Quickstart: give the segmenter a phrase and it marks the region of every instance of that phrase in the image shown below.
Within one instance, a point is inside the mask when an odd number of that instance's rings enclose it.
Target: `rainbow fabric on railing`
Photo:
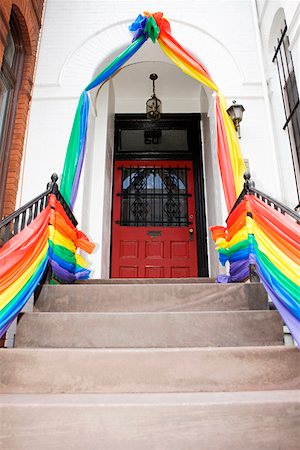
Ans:
[[[105,82],[116,73],[133,54],[137,52],[149,37],[153,42],[157,40],[164,53],[185,73],[216,92],[216,113],[217,135],[218,158],[224,193],[228,211],[232,208],[243,187],[243,176],[245,168],[233,122],[227,113],[227,107],[225,99],[205,68],[175,40],[171,33],[170,24],[161,11],[153,14],[147,13],[138,16],[134,23],[128,28],[135,33],[132,43],[103,70],[84,90],[80,97],[73,124],[68,146],[64,165],[60,190],[67,203],[73,208],[77,195],[80,177],[85,154],[88,123],[88,117],[90,106],[88,91]]]
[[[49,197],[48,205],[30,224],[7,242],[0,250],[0,338],[5,333],[12,322],[18,315],[33,293],[44,274],[50,261],[54,275],[64,282],[72,282],[78,279],[84,279],[89,277],[90,272],[87,268],[87,263],[76,251],[78,247],[89,253],[93,251],[94,246],[83,233],[76,229],[67,216],[63,208],[53,193]]]
[[[244,199],[238,205],[230,214],[227,220],[227,228],[221,227],[211,227],[212,234],[219,254],[219,259],[224,266],[228,260],[230,265],[230,276],[220,275],[219,282],[232,282],[244,281],[249,275],[249,265],[255,263],[257,272],[269,295],[285,323],[288,327],[299,346],[300,344],[300,225],[290,217],[281,213],[252,195],[245,195]]]

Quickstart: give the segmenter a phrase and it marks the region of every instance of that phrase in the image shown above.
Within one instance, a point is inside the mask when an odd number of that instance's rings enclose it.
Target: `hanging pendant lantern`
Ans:
[[[146,112],[147,118],[154,121],[159,119],[161,116],[161,101],[156,97],[155,92],[155,80],[157,80],[158,76],[159,75],[152,73],[149,78],[153,81],[153,93],[150,99],[147,100],[146,105]]]

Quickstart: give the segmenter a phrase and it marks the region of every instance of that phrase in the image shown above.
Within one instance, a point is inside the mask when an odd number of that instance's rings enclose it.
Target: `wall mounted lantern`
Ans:
[[[230,106],[227,110],[227,112],[231,118],[233,122],[238,135],[239,140],[241,138],[240,129],[240,121],[241,123],[243,117],[243,113],[245,110],[243,106],[243,105],[238,104],[237,105],[235,100],[233,100],[233,105]]]
[[[158,76],[158,75],[154,73],[152,74],[151,74],[149,78],[153,81],[153,93],[150,99],[147,100],[146,105],[146,114],[147,118],[154,121],[159,119],[161,116],[161,101],[156,97],[155,92],[155,80],[157,80]]]

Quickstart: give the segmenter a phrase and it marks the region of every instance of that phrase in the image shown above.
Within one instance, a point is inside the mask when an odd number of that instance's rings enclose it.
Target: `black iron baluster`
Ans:
[[[43,204],[45,197],[43,196],[39,201],[39,213],[41,213],[44,208],[43,209]]]
[[[25,226],[26,220],[26,210],[22,213],[21,228],[20,230],[23,230]]]
[[[35,219],[37,217],[38,213],[38,203],[37,201],[34,205],[33,212],[33,219]]]
[[[13,234],[15,235],[18,234],[19,230],[19,220],[20,216],[17,216],[14,220]]]
[[[31,223],[32,219],[33,208],[32,206],[28,208],[28,214],[27,225],[29,225]]]
[[[10,226],[11,224],[10,223],[6,225],[4,235],[4,242],[6,243],[10,238],[11,233],[10,232]]]

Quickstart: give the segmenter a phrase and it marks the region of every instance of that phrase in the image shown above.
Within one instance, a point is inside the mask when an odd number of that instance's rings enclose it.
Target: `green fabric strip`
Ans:
[[[261,250],[259,250],[258,245],[256,241],[254,241],[255,252],[262,263],[268,271],[273,277],[277,279],[277,280],[288,293],[300,304],[300,288],[277,268]]]
[[[74,253],[62,246],[54,244],[52,240],[49,240],[49,245],[54,254],[55,254],[67,262],[74,264],[76,264],[76,259]]]
[[[145,28],[145,30],[148,34],[153,43],[155,43],[160,33],[160,30],[153,16],[150,16],[147,21]]]
[[[79,100],[74,119],[70,137],[69,140],[61,180],[60,191],[67,204],[70,205],[70,201],[72,186],[76,170],[78,160],[79,156],[78,152],[80,147],[80,126],[81,110],[83,99],[83,92],[79,99]]]

